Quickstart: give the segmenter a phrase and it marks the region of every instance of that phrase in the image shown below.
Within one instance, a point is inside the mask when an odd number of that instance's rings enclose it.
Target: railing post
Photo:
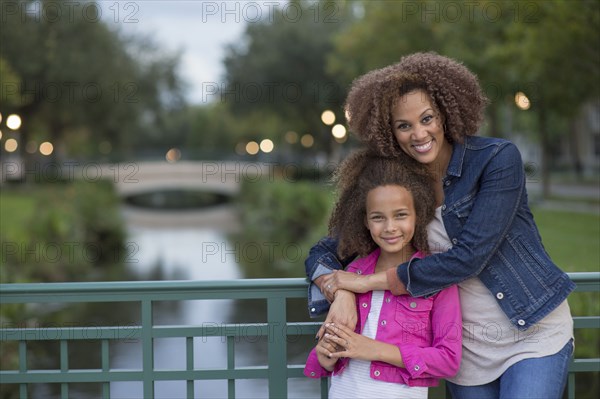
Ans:
[[[269,326],[268,333],[268,353],[269,397],[287,399],[287,357],[286,314],[286,301],[285,297],[269,297],[267,301],[267,318]]]
[[[153,342],[152,331],[153,326],[152,307],[152,300],[144,299],[141,304],[142,332],[143,376],[143,388],[144,398],[154,398],[154,383],[153,379],[154,367]]]

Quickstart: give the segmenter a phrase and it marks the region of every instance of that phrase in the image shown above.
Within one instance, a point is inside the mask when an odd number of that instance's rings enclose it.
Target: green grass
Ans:
[[[540,209],[533,209],[534,217],[540,232],[544,245],[554,262],[567,272],[600,272],[600,215]]]
[[[0,195],[0,236],[5,240],[17,241],[22,242],[27,240],[27,227],[37,205],[37,200],[31,193],[4,190]]]

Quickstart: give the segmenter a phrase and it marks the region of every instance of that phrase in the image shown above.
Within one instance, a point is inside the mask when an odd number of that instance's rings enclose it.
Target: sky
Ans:
[[[150,35],[161,47],[170,52],[181,50],[180,74],[186,84],[186,92],[188,101],[193,104],[205,103],[213,97],[207,89],[223,85],[224,68],[222,63],[226,45],[238,42],[241,38],[247,24],[258,20],[258,16],[267,17],[269,8],[273,7],[276,1],[255,1],[159,0],[125,1],[117,2],[110,0],[99,2],[104,20],[118,24],[125,33]]]

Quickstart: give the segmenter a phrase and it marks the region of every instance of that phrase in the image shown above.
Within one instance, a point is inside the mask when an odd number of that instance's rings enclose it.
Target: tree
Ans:
[[[552,140],[560,135],[574,134],[573,130],[565,129],[561,131],[552,128],[556,123],[550,123],[551,119],[557,117],[572,124],[573,119],[589,101],[600,98],[600,39],[598,35],[600,28],[600,5],[594,1],[573,1],[558,0],[553,2],[541,1],[530,2],[536,7],[532,18],[522,19],[507,27],[507,32],[510,42],[504,51],[506,57],[514,60],[510,68],[514,70],[515,84],[529,87],[528,97],[531,103],[531,111],[536,113],[538,121],[538,135],[542,151],[541,170],[543,197],[550,196],[549,157]]]
[[[2,43],[1,55],[19,75],[20,81],[3,82],[2,100],[4,104],[16,96],[18,104],[9,109],[21,115],[23,122],[21,133],[24,144],[31,140],[51,140],[60,155],[97,156],[99,143],[108,142],[115,148],[132,149],[136,135],[159,128],[164,114],[169,110],[168,104],[181,104],[180,85],[176,70],[179,55],[163,55],[150,39],[125,37],[120,32],[113,30],[99,18],[90,17],[90,12],[66,12],[81,3],[45,0],[40,2],[16,1],[5,7],[0,35]],[[73,154],[70,145],[77,142],[85,144],[77,149],[83,153]],[[93,10],[95,3],[86,3],[87,10]]]
[[[301,134],[310,133],[315,136],[315,147],[329,152],[332,138],[320,120],[321,113],[328,108],[337,112],[338,120],[342,117],[341,107],[346,93],[325,70],[326,58],[333,50],[332,35],[343,27],[349,20],[348,5],[344,2],[322,1],[318,2],[293,1],[273,10],[268,19],[248,25],[241,44],[229,46],[224,62],[226,73],[226,88],[221,94],[221,99],[228,104],[237,117],[249,117],[253,115],[262,115],[253,131],[280,138],[289,129]],[[266,127],[260,120],[268,121]]]

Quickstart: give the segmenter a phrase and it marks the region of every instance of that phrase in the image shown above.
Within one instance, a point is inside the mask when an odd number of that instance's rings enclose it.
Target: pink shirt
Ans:
[[[411,386],[436,386],[439,379],[454,376],[458,371],[460,365],[462,341],[461,313],[457,286],[451,286],[428,298],[418,298],[405,295],[395,296],[389,291],[385,291],[375,340],[397,345],[401,354],[405,368],[378,361],[371,362],[370,374],[371,378],[388,382],[396,382]],[[346,271],[361,274],[373,274],[380,250],[378,249],[365,258],[357,259],[348,266]],[[372,292],[356,295],[358,311],[358,320],[355,332],[361,333],[371,306]],[[305,375],[312,378],[320,378],[332,374],[320,366],[314,348],[309,355],[304,371]],[[336,363],[333,374],[342,373],[350,359],[342,358]],[[418,251],[412,259],[424,257]]]

